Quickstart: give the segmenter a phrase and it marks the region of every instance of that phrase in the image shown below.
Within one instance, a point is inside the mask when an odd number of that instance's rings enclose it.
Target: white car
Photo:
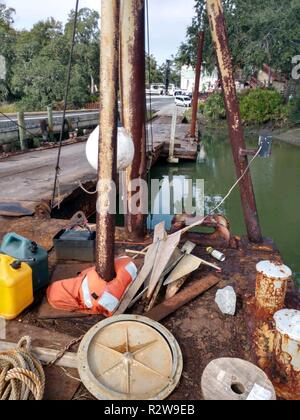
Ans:
[[[175,103],[177,106],[190,107],[192,106],[192,99],[188,96],[177,96],[175,100]]]

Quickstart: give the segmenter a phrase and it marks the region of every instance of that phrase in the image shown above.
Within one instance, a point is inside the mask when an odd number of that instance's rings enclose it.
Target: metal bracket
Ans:
[[[261,135],[259,138],[258,146],[259,144],[259,149],[244,149],[240,148],[239,152],[239,156],[241,160],[247,156],[255,156],[260,148],[260,152],[258,156],[262,158],[267,158],[271,157],[272,153],[272,148],[273,140],[272,136],[266,135]]]

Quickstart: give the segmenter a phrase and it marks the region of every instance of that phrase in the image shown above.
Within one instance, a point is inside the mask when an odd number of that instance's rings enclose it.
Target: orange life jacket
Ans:
[[[137,268],[131,259],[127,257],[122,257],[115,260],[115,264],[116,278],[110,282],[101,279],[94,268],[88,269],[81,273],[77,278],[56,282],[49,287],[47,291],[47,296],[49,304],[55,308],[60,310],[71,311],[78,311],[93,314],[102,314],[109,318],[117,309],[121,300],[130,284],[137,278]]]

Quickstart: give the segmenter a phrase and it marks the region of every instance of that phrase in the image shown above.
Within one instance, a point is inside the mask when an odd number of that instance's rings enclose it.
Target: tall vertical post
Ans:
[[[99,141],[98,180],[97,191],[98,195],[97,204],[97,218],[96,269],[100,277],[108,281],[112,280],[115,276],[114,263],[115,223],[115,215],[112,211],[112,202],[116,197],[114,197],[117,174],[117,133],[118,111],[118,89],[119,59],[119,26],[120,0],[101,0],[101,45],[100,80],[100,136]]]
[[[53,141],[54,137],[54,132],[53,115],[53,109],[52,105],[50,105],[47,107],[48,123],[48,130],[50,141]]]
[[[133,240],[144,238],[146,230],[146,216],[143,210],[143,200],[145,184],[147,173],[146,136],[146,123],[145,125],[146,111],[145,72],[145,0],[121,0],[121,41],[120,45],[121,51],[120,55],[121,75],[121,92],[122,122],[124,127],[132,137],[135,148],[135,153],[133,162],[127,171],[127,198],[128,202],[127,207],[127,214],[125,217],[125,224],[128,237]],[[137,190],[132,191],[132,180],[138,185]],[[132,206],[133,200],[137,207],[134,212]]]
[[[196,130],[197,120],[198,110],[199,94],[199,90],[201,77],[202,61],[204,44],[205,36],[205,32],[201,31],[199,34],[198,46],[197,59],[196,70],[195,81],[195,85],[193,97],[192,115],[191,132],[191,137],[195,138],[196,136]]]
[[[228,38],[223,8],[220,0],[207,0],[207,6],[212,36],[215,48],[223,91],[228,123],[233,155],[237,176],[239,178],[244,174],[247,169],[248,163],[247,157],[240,157],[240,149],[245,149],[246,147],[235,83],[233,69],[232,60],[228,43]],[[240,183],[240,187],[241,199],[249,240],[255,243],[262,243],[262,236],[251,175],[249,170],[245,175]]]
[[[19,129],[19,134],[20,146],[21,150],[26,150],[27,148],[26,130],[25,121],[25,116],[23,111],[19,112],[18,111],[17,117]]]

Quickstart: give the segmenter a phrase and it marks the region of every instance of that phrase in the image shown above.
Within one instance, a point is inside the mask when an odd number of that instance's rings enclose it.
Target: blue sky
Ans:
[[[186,28],[191,22],[194,12],[194,0],[149,0],[151,41],[151,51],[156,57],[160,64],[173,54],[176,54],[178,46],[185,38]],[[29,28],[37,21],[52,16],[58,20],[65,21],[71,8],[74,8],[75,0],[51,0],[44,2],[40,0],[1,0],[1,2],[6,3],[7,6],[15,8],[17,12],[15,19],[15,25],[18,29]],[[95,9],[100,8],[100,0],[80,0],[80,7],[89,7]]]

